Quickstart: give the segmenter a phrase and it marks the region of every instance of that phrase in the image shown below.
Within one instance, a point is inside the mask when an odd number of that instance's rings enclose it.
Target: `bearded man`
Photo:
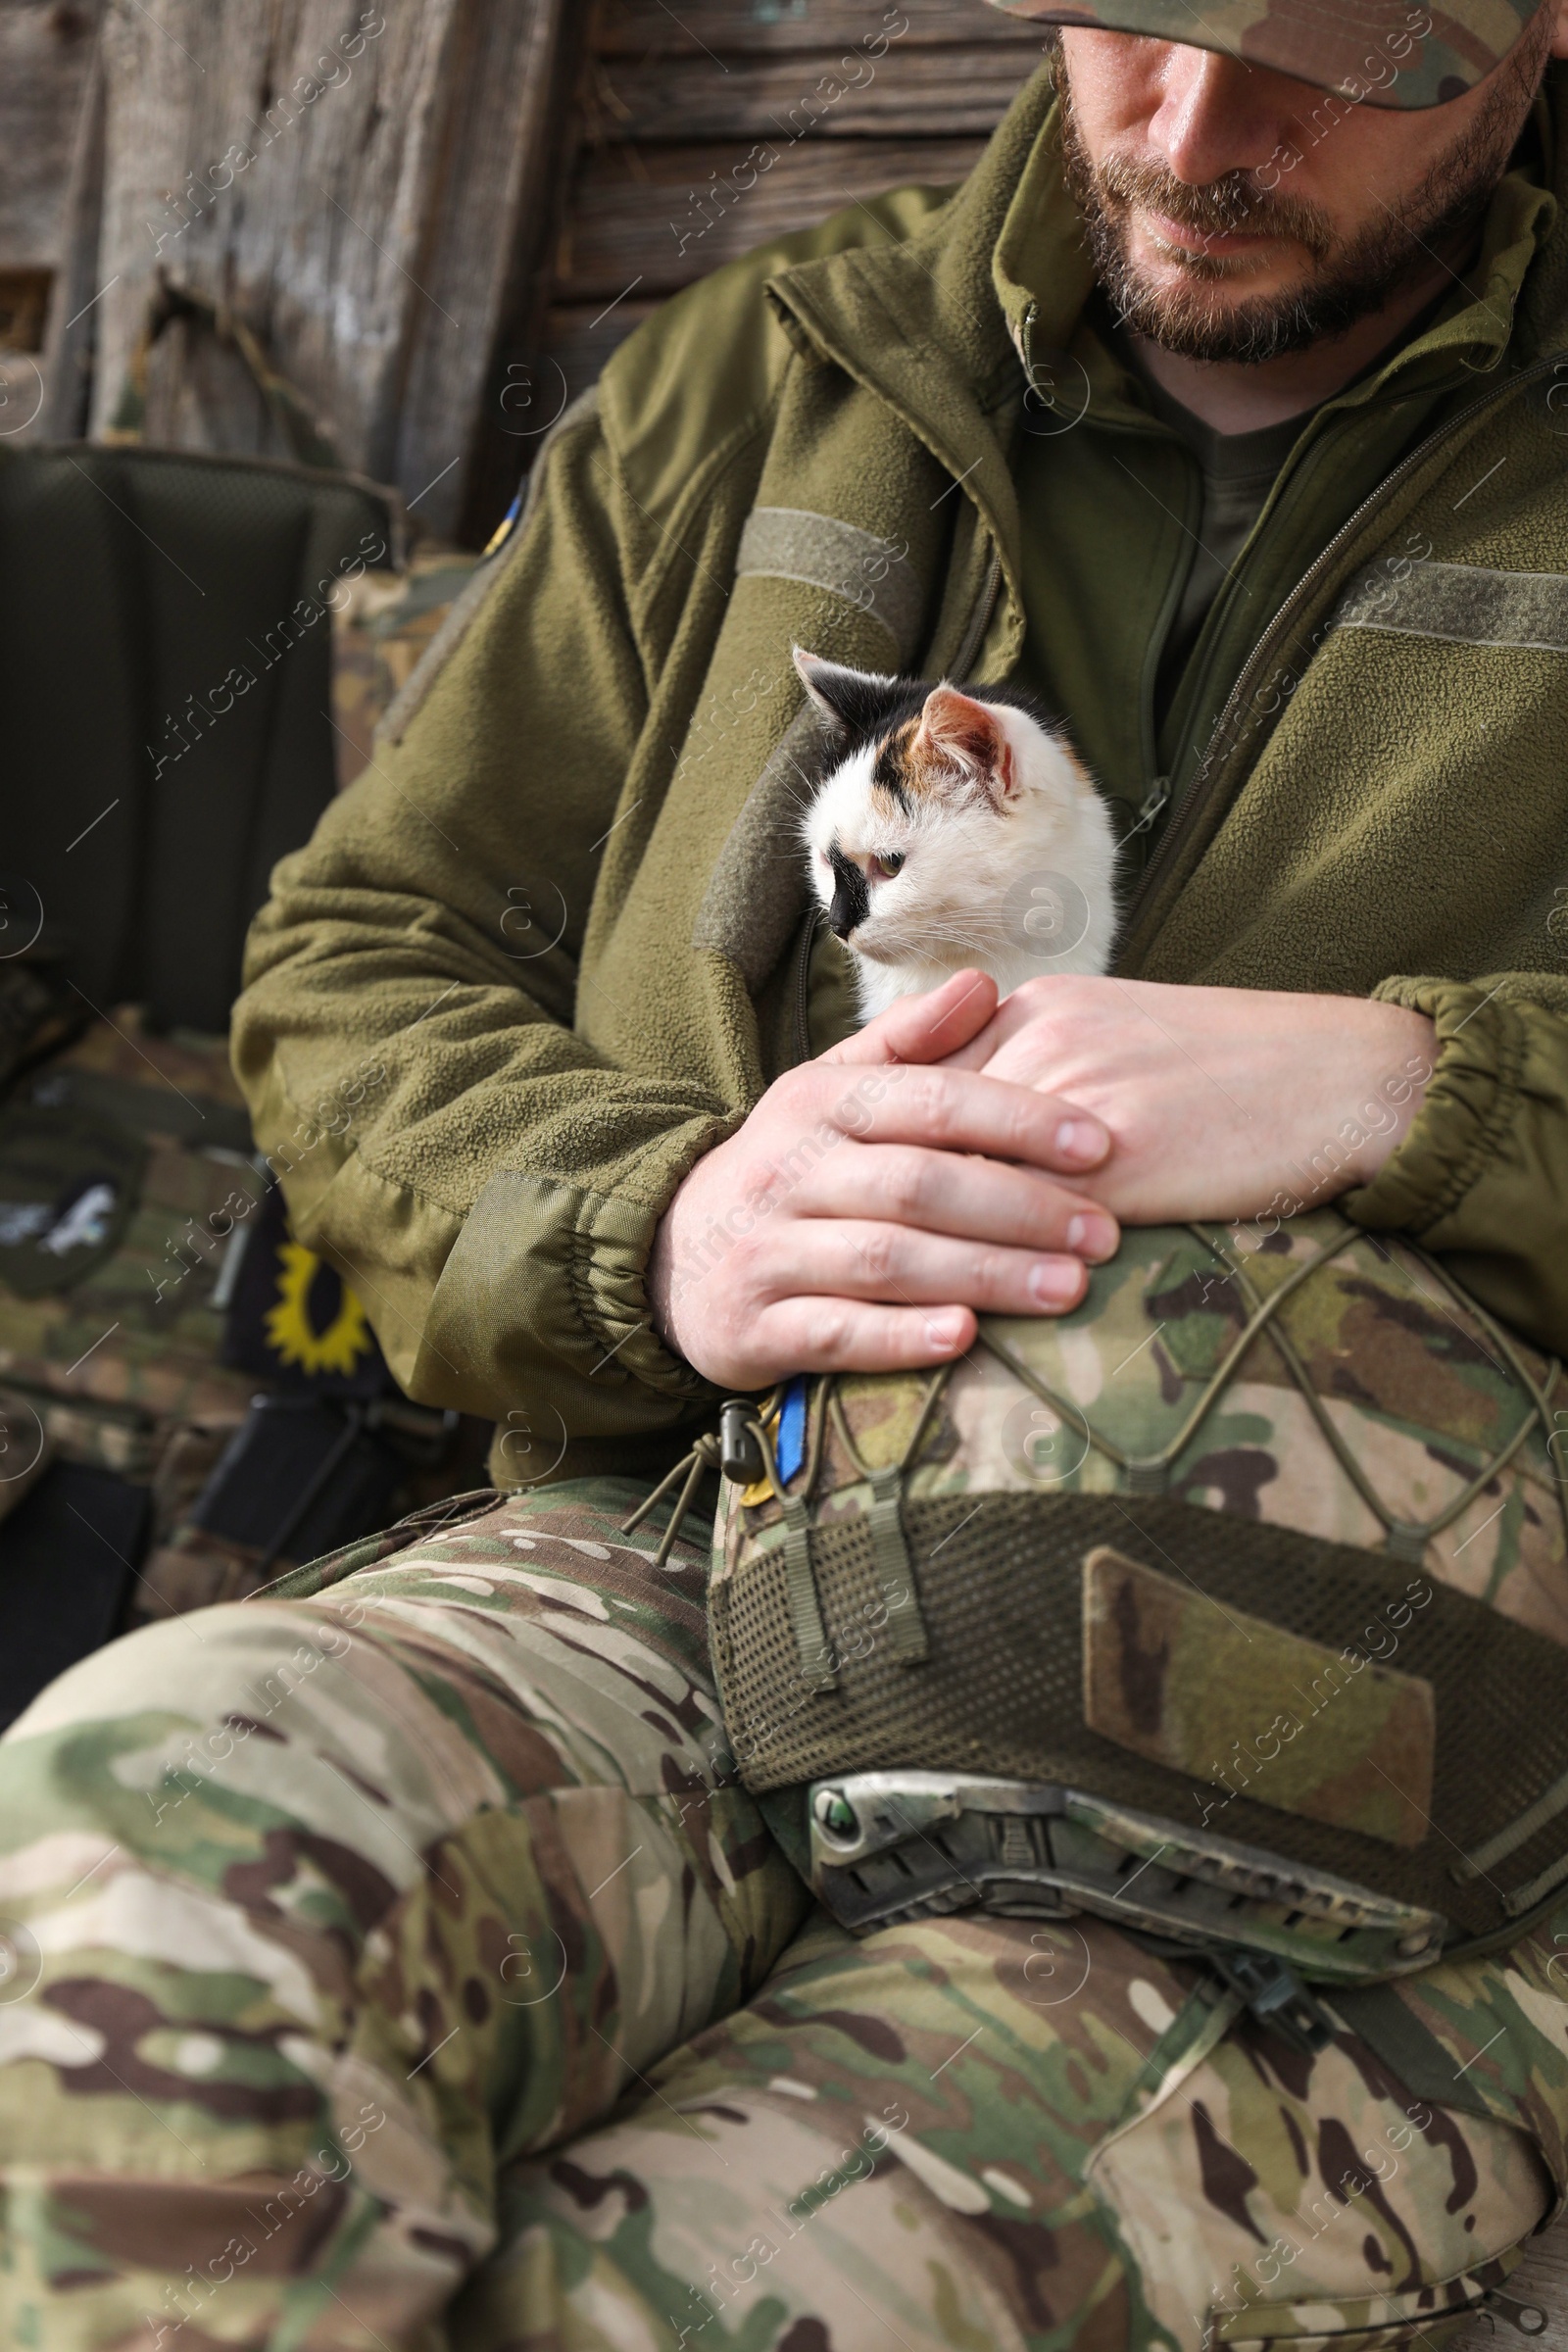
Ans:
[[[1568,999],[1561,909],[1568,883],[1568,243],[1558,0],[1243,0],[1206,14],[1169,0],[1004,0],[1061,30],[961,190],[896,192],[721,271],[642,326],[557,429],[513,531],[391,716],[371,769],[283,865],[254,936],[235,1052],[266,1147],[310,1135],[287,1183],[295,1229],[353,1279],[412,1394],[496,1417],[503,1496],[453,1526],[408,1526],[255,1602],[137,1634],[47,1690],[1,1746],[12,1984],[0,2021],[10,2179],[9,2341],[40,2345],[745,2346],[745,2352],[1408,2340],[1488,2298],[1568,2186],[1568,1903],[1483,1950],[1398,1976],[1302,2043],[1201,1959],[1103,1915],[1050,1929],[973,1909],[852,1936],[818,1910],[730,1762],[705,1643],[697,1521],[661,1565],[619,1522],[724,1396],[807,1372],[897,1373],[967,1351],[980,1314],[1059,1315],[1131,1226],[1338,1205],[1365,1231],[1413,1236],[1505,1325],[1548,1352],[1568,1345]],[[1063,721],[1119,819],[1124,919],[1113,975],[1033,981],[1003,1003],[970,973],[855,1032],[844,957],[808,917],[798,841],[796,642],[863,668],[1030,686]]]

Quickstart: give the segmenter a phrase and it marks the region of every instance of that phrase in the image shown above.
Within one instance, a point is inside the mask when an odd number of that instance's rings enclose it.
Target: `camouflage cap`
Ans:
[[[1447,103],[1473,88],[1509,54],[1536,14],[1542,0],[1451,0],[1442,11],[1415,0],[1207,0],[1200,9],[1188,0],[990,0],[1010,15],[1058,25],[1087,25],[1212,49],[1379,108],[1421,109]]]

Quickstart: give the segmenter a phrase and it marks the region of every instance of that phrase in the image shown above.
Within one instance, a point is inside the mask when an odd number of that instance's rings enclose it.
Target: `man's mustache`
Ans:
[[[1199,235],[1257,234],[1287,238],[1301,244],[1315,261],[1322,261],[1332,249],[1336,236],[1322,209],[1301,199],[1257,189],[1245,172],[1233,172],[1202,185],[1186,184],[1153,161],[1139,163],[1111,154],[1097,168],[1096,178],[1107,213],[1136,209],[1153,211]]]

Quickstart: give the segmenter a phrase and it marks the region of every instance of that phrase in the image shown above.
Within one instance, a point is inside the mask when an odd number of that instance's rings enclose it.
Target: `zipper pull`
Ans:
[[[1170,779],[1166,775],[1155,778],[1140,807],[1138,818],[1122,838],[1124,842],[1149,829],[1155,821],[1170,800]]]
[[[1023,369],[1027,389],[1034,390],[1034,372],[1032,351],[1033,328],[1038,312],[1038,302],[1030,300],[1021,319],[1011,326],[1009,330]]]
[[[1501,2318],[1518,2332],[1527,2336],[1539,2336],[1545,2330],[1549,2317],[1544,2308],[1506,2296],[1497,2288],[1490,2288],[1483,2293],[1477,2304],[1470,2307],[1485,2313],[1493,2322],[1494,2334],[1496,2319]]]

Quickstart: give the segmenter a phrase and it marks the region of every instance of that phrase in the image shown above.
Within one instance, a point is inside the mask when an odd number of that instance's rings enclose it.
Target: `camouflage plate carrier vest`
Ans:
[[[1214,1959],[1262,2005],[1312,2023],[1305,1985],[1384,1979],[1482,1937],[1507,1939],[1568,1876],[1568,1381],[1491,1321],[1429,1257],[1321,1211],[1287,1224],[1134,1230],[1064,1319],[987,1319],[968,1357],[933,1373],[814,1379],[768,1403],[726,1406],[710,1623],[714,1659],[740,1770],[838,1918],[857,1929],[970,1905],[1049,1917],[1085,1909]]]

